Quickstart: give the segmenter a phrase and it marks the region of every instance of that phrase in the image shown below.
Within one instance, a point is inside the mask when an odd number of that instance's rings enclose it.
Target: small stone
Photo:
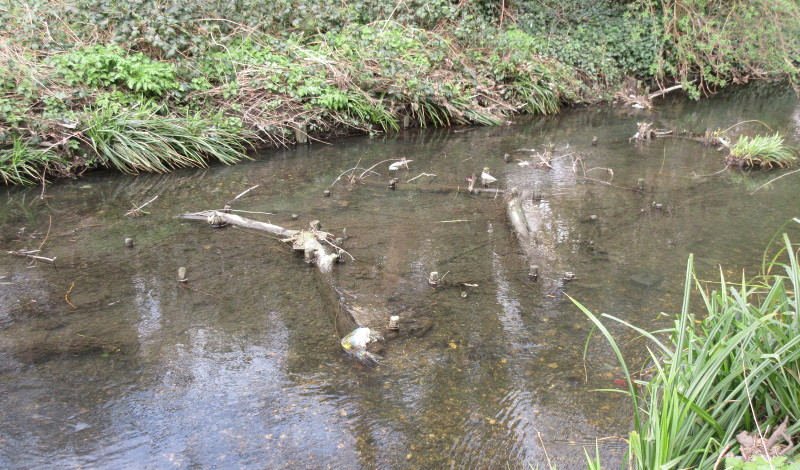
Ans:
[[[534,281],[538,280],[539,274],[539,267],[536,265],[532,265],[529,272],[529,277]]]
[[[510,155],[507,152],[503,157],[505,163],[509,163],[511,159]]]
[[[186,283],[188,280],[187,275],[187,271],[186,267],[179,267],[178,272],[178,279],[177,277],[178,282],[182,283]]]
[[[400,317],[396,315],[390,316],[388,328],[391,330],[398,330],[399,328],[399,323]]]
[[[325,197],[330,197],[331,195],[331,191],[329,190],[324,190],[323,195]]]
[[[575,274],[572,272],[565,272],[563,279],[565,281],[571,281],[575,279]]]
[[[645,179],[641,178],[640,177],[637,181],[637,186],[639,190],[643,190],[645,187],[645,183],[646,185]]]
[[[291,220],[295,220],[299,219],[299,215],[297,214],[291,214]]]
[[[130,248],[134,246],[134,242],[132,238],[125,238],[124,242],[126,247],[128,247]]]
[[[662,210],[663,208],[663,204],[659,203],[653,203],[653,207],[658,210]]]
[[[595,136],[593,136],[591,143],[592,146],[597,146],[598,140],[599,139]]]
[[[599,220],[599,218],[598,216],[593,214],[594,215],[590,215],[589,218],[591,221],[595,221]]]

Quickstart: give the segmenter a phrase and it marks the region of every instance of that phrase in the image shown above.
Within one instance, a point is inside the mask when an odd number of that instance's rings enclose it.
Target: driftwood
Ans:
[[[214,210],[184,214],[180,217],[192,220],[203,220],[217,226],[227,224],[235,225],[240,227],[264,231],[283,238],[284,242],[291,243],[293,250],[303,251],[306,262],[315,264],[321,273],[329,273],[332,269],[334,263],[344,251],[333,243],[334,236],[327,232],[322,231],[318,221],[311,222],[308,230],[299,230],[287,229],[283,227],[242,217],[237,215]]]
[[[471,194],[475,195],[486,194],[494,196],[506,192],[502,189],[492,188],[473,187],[470,191],[469,185],[437,184],[410,184],[410,181],[405,182],[394,179],[385,181],[369,180],[364,180],[360,181],[355,185],[362,185],[379,187],[387,187],[400,190],[404,188],[413,188],[413,190],[423,191],[431,193],[462,193],[466,195]]]
[[[517,188],[511,188],[511,197],[507,203],[507,215],[513,230],[521,241],[527,241],[530,236],[530,232],[525,215],[522,209],[521,202],[521,197]]]
[[[638,128],[637,132],[628,140],[637,142],[653,140],[657,137],[662,137],[671,134],[672,130],[662,129],[653,129],[653,123],[641,122],[637,123]]]
[[[201,220],[218,227],[228,224],[269,233],[278,236],[283,242],[290,243],[293,249],[304,254],[306,262],[315,264],[318,268],[316,278],[318,290],[328,312],[332,313],[336,334],[340,339],[345,338],[357,329],[365,327],[368,322],[359,308],[351,305],[351,299],[339,285],[333,271],[334,264],[343,254],[350,255],[334,243],[334,236],[322,230],[319,221],[311,221],[308,229],[302,230],[289,229],[272,224],[246,218],[222,211],[209,210],[200,212],[183,214],[182,218],[193,220]],[[358,350],[344,349],[349,353],[367,365],[376,365],[380,363],[374,354],[383,352],[385,341],[371,341],[368,349]],[[179,272],[179,283],[182,276]]]

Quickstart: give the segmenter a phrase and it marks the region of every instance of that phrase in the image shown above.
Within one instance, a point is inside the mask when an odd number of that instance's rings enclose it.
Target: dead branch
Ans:
[[[429,173],[424,173],[424,172],[406,181],[406,183],[409,183],[423,176],[425,176],[433,178],[437,176],[437,175]]]
[[[320,229],[319,221],[312,221],[308,230],[294,230],[263,222],[245,218],[237,215],[213,210],[194,213],[184,214],[180,217],[192,220],[203,220],[218,226],[229,224],[251,229],[263,231],[281,237],[283,242],[290,243],[295,251],[303,251],[306,262],[315,264],[322,273],[327,273],[331,271],[334,263],[344,251],[333,242],[333,235]]]
[[[657,97],[659,97],[670,92],[675,90],[682,89],[683,85],[679,84],[662,90],[660,90],[651,94],[647,97],[648,100],[652,100]]]
[[[255,185],[251,187],[242,192],[236,196],[231,200],[227,202],[227,206],[228,205],[242,197],[254,189],[258,188],[261,185]]]
[[[360,174],[357,178],[358,181],[362,180],[368,172],[372,172],[375,173],[379,176],[381,175],[380,174],[376,172],[373,171],[373,167],[374,168],[381,164],[391,161],[403,161],[400,159],[387,159],[381,161],[366,169]]]
[[[45,257],[36,255],[33,253],[37,253],[41,250],[18,250],[16,251],[6,251],[7,254],[26,257],[37,260],[47,261],[53,263],[54,263],[57,257],[49,258]]]
[[[158,195],[157,195],[152,198],[143,204],[139,206],[132,209],[125,213],[125,216],[130,216],[139,217],[141,214],[141,209],[143,208],[154,201],[160,196]]]

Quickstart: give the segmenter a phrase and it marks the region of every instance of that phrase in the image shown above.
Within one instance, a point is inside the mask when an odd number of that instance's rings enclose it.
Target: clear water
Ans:
[[[697,133],[756,118],[796,143],[800,134],[800,104],[790,89],[761,85],[696,102],[672,98],[654,111],[592,107],[494,128],[413,131],[390,137],[345,139],[332,144],[266,153],[243,165],[134,177],[100,174],[48,186],[43,200],[40,189],[3,189],[0,200],[0,423],[0,468],[524,468],[554,464],[560,469],[584,468],[584,447],[593,452],[597,438],[606,463],[620,460],[631,412],[618,395],[593,390],[619,387],[620,372],[606,344],[597,337],[589,343],[587,361],[582,358],[590,324],[566,295],[599,312],[609,312],[647,328],[661,327],[678,308],[687,258],[693,252],[701,280],[757,272],[764,248],[787,220],[800,215],[799,173],[725,171],[721,153],[688,139],[667,138],[639,146],[628,141],[639,120]],[[265,234],[231,227],[219,230],[178,218],[181,213],[218,207],[256,183],[259,187],[234,203],[234,209],[272,214],[241,214],[297,229],[316,218],[337,235],[346,227],[345,247],[356,260],[337,266],[333,280],[367,326],[383,330],[390,315],[399,314],[405,327],[430,329],[390,340],[381,366],[367,369],[343,353],[326,284],[282,243]],[[488,166],[502,187],[516,186],[542,197],[524,204],[538,243],[522,247],[508,228],[503,197],[466,195],[464,178]],[[404,182],[422,172],[436,174],[389,190],[387,164],[379,165],[363,185],[331,184],[342,171],[404,156],[414,162],[398,175]],[[552,170],[503,162],[504,153],[521,160],[552,141],[557,147]],[[640,357],[645,345],[623,329],[612,326],[631,358]],[[55,266],[4,253],[41,247],[41,256],[56,257]],[[158,195],[140,218],[125,217],[125,211]],[[447,274],[442,286],[431,288],[426,281],[431,270]],[[187,266],[190,282],[185,287],[175,282],[178,266]],[[760,123],[746,123],[738,128],[767,133]],[[528,276],[531,265],[540,266],[540,279],[534,283]],[[560,280],[568,270],[577,276],[571,283]],[[645,191],[633,191],[640,177],[646,181]],[[782,174],[788,175],[756,191],[762,184]],[[135,248],[124,247],[125,237],[134,238]],[[798,240],[797,223],[786,228]]]

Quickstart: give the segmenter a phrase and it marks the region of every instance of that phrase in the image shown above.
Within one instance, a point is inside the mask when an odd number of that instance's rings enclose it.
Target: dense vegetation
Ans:
[[[728,84],[759,78],[788,78],[800,82],[800,7],[794,0],[603,0],[538,1],[362,0],[331,2],[326,0],[224,1],[168,0],[23,0],[3,3],[0,16],[4,30],[0,38],[0,176],[6,183],[29,184],[51,175],[74,175],[93,167],[113,167],[127,172],[165,171],[172,167],[205,165],[210,158],[230,163],[242,157],[249,146],[293,144],[298,134],[321,138],[344,132],[384,132],[410,126],[501,123],[516,113],[555,113],[562,105],[607,100],[630,76],[651,89],[681,81],[694,97]]]
[[[682,311],[676,315],[672,327],[652,334],[607,314],[598,317],[576,302],[611,344],[626,374],[628,387],[625,393],[630,399],[634,414],[633,428],[628,438],[631,469],[687,468],[710,469],[714,468],[791,469],[800,468],[800,463],[789,463],[786,459],[798,454],[796,448],[787,447],[786,437],[797,436],[800,425],[800,300],[797,295],[800,284],[800,261],[797,247],[784,235],[784,246],[757,278],[734,285],[722,278],[718,284],[707,284],[694,280],[691,257],[687,270]],[[649,357],[642,372],[629,369],[616,342],[600,318],[621,323],[631,328],[648,340]],[[747,439],[738,438],[744,431],[756,437],[763,435],[763,441],[755,440],[750,448]],[[700,302],[690,300],[693,284],[698,288]],[[786,426],[784,435],[777,432],[782,422]],[[595,458],[589,468],[600,468]],[[765,462],[786,452],[787,456]]]

